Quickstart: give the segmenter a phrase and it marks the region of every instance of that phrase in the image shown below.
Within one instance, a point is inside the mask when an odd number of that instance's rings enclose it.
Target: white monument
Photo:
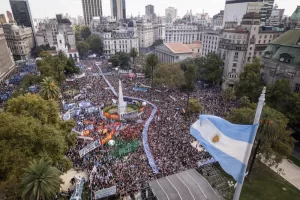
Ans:
[[[122,85],[120,79],[119,81],[119,89],[118,102],[119,100],[118,105],[118,113],[120,116],[124,114],[126,114],[126,110],[127,104],[128,103],[124,102],[122,89]]]

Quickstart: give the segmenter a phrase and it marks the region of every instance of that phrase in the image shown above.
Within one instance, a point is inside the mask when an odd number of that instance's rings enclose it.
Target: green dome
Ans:
[[[291,21],[300,21],[300,6],[297,6],[296,10],[294,12],[290,18]]]

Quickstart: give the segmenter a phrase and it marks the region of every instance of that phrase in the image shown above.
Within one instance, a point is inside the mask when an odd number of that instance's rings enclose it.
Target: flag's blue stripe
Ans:
[[[254,140],[255,136],[255,131],[254,131],[257,126],[258,125],[243,125],[233,124],[227,121],[222,118],[216,116],[208,115],[200,115],[200,124],[203,120],[207,120],[206,119],[213,123],[220,131],[223,134],[233,139],[245,142],[252,144]]]
[[[200,135],[199,131],[192,127],[190,129],[191,136],[192,135],[197,139],[207,152],[209,152],[220,164],[224,171],[231,175],[237,182],[242,183],[242,182],[246,167],[242,162],[218,149],[213,146],[208,142]]]

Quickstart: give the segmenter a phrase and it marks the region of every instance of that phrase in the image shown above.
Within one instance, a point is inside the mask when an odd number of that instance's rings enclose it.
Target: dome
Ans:
[[[18,31],[19,29],[20,28],[16,25],[14,23],[11,27],[11,31]]]
[[[128,24],[128,27],[131,28],[136,27],[136,22],[134,20],[130,20]]]

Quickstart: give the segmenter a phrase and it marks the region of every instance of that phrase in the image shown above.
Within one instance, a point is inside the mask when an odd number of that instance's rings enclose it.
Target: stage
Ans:
[[[217,193],[215,191],[207,181],[207,180],[200,175],[195,169],[192,169],[159,179],[148,182],[153,192],[156,196],[158,200],[223,200],[223,198]]]

